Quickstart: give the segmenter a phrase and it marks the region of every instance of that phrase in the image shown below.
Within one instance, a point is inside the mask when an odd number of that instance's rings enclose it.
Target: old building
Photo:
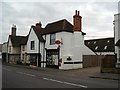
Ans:
[[[7,57],[7,42],[6,42],[2,44],[2,62],[8,62]]]
[[[26,36],[17,36],[16,33],[16,28],[17,30],[16,25],[13,25],[11,31],[11,35],[9,35],[8,40],[7,55],[8,53],[8,63],[14,63],[14,64],[18,63],[22,63],[21,58],[21,45],[25,45],[23,44],[26,43]]]
[[[113,37],[111,38],[105,38],[95,39],[89,40],[85,40],[85,45],[90,48],[90,49],[96,53],[96,55],[114,55],[115,54],[114,43],[114,38]]]
[[[95,53],[86,46],[84,44],[84,37],[85,33],[83,32],[82,31],[82,18],[79,14],[79,11],[76,10],[75,15],[73,17],[73,25],[65,19],[61,20],[51,23],[47,24],[47,25],[42,33],[43,37],[44,38],[46,42],[45,41],[46,62],[46,66],[55,66],[59,68],[60,69],[72,69],[83,68],[83,55],[95,55]]]
[[[44,45],[45,42],[41,34],[41,32],[42,32],[44,28],[41,27],[42,25],[40,22],[38,23],[34,26],[31,26],[28,36],[27,47],[27,60],[29,61],[30,65],[35,66],[45,67],[43,66],[45,62],[44,61],[44,55],[45,57],[44,50],[45,52],[44,48],[45,50]]]

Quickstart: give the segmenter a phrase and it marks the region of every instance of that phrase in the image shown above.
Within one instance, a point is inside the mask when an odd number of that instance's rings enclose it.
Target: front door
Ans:
[[[37,66],[37,55],[30,55],[30,64],[36,66]]]

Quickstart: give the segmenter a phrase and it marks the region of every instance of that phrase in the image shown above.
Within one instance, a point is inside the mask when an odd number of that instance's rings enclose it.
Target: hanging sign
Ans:
[[[56,44],[60,44],[61,43],[60,40],[56,40],[55,42]]]

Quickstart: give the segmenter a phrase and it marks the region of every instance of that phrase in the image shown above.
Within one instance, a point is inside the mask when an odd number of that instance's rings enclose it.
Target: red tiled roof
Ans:
[[[9,38],[11,38],[11,40],[13,47],[16,47],[21,45],[25,45],[27,42],[28,36],[17,36],[9,35]]]
[[[73,25],[65,19],[62,19],[64,20],[60,20],[52,23],[47,24],[44,31],[42,33],[43,35],[48,34],[59,32],[63,31],[70,32],[72,33],[73,31]]]

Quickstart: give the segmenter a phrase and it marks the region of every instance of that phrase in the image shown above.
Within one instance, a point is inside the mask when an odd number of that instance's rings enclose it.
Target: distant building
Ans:
[[[86,40],[85,41],[85,45],[90,48],[90,49],[96,53],[96,55],[109,55],[107,54],[112,55],[116,54],[115,53],[114,44],[114,38],[100,38],[100,39]]]
[[[15,25],[14,24],[11,30],[11,35],[9,35],[8,40],[8,45],[7,50],[8,48],[7,52],[8,56],[8,62],[10,63],[14,63],[14,64],[18,63],[22,63],[21,58],[21,45],[24,45],[25,44],[27,39],[26,38],[28,37],[24,36],[16,36],[16,29],[17,29]]]
[[[120,67],[120,13],[116,14],[114,16],[114,23],[113,21],[114,27],[114,31],[115,43],[116,47],[115,45],[115,52],[117,55],[117,60],[116,67]]]
[[[2,44],[2,62],[8,62],[7,55],[7,42],[6,42]]]

